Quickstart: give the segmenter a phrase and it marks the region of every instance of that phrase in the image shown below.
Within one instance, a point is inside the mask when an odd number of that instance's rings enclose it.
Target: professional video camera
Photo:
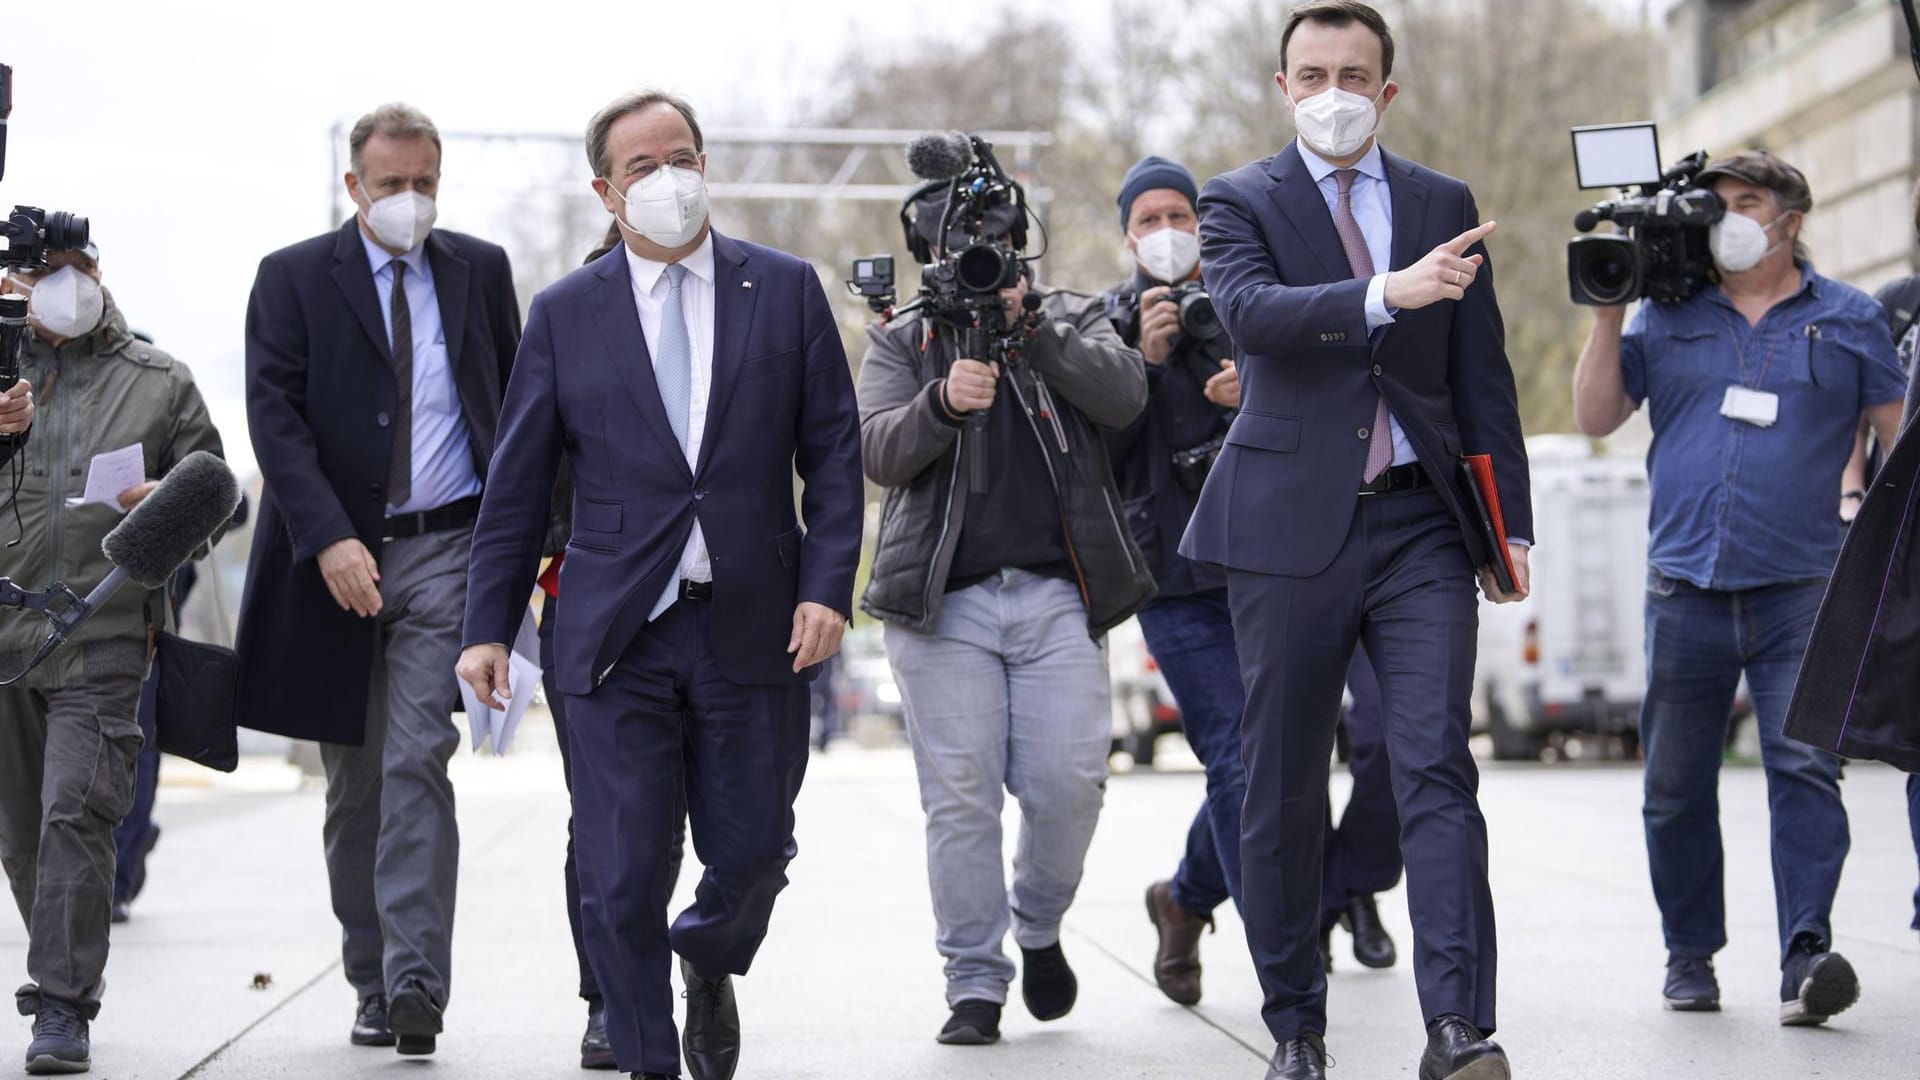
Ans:
[[[1022,314],[1009,319],[1000,293],[1019,284],[1025,267],[1040,256],[1025,256],[1030,212],[1022,185],[1003,170],[989,143],[975,135],[951,132],[923,135],[907,147],[908,168],[925,183],[910,192],[898,212],[908,248],[921,267],[921,291],[912,301],[898,307],[893,258],[867,255],[856,259],[847,287],[886,322],[914,311],[953,328],[960,336],[959,356],[998,364],[1004,375],[1019,366],[1025,341],[1038,322],[1039,294],[1029,290],[1022,300]],[[972,454],[971,490],[985,492],[989,465],[983,447]],[[985,427],[985,415],[971,417],[968,429],[977,434]]]
[[[1023,187],[1000,167],[991,145],[977,136],[951,132],[920,136],[907,149],[907,162],[914,174],[925,182],[910,193],[900,208],[899,218],[909,250],[922,268],[921,294],[909,303],[895,308],[896,290],[891,256],[868,256],[856,260],[849,288],[887,321],[916,310],[966,330],[980,324],[999,334],[1008,330],[998,293],[1019,283],[1023,266],[1038,257],[1024,256],[1029,214]]]
[[[1693,182],[1708,161],[1705,151],[1697,151],[1661,172],[1655,125],[1641,123],[1583,127],[1572,129],[1576,169],[1581,189],[1618,187],[1623,197],[1600,203],[1575,215],[1574,226],[1585,234],[1602,221],[1613,221],[1624,234],[1576,237],[1568,246],[1568,271],[1572,300],[1581,305],[1618,305],[1646,297],[1662,304],[1686,299],[1712,280],[1713,266],[1708,230],[1725,216],[1725,203],[1711,190]]]
[[[0,238],[6,239],[7,247],[0,250],[0,268],[45,268],[49,252],[80,249],[88,243],[89,225],[86,218],[62,211],[48,212],[36,207],[15,206],[9,216],[0,222]],[[10,388],[18,381],[19,359],[27,335],[26,299],[16,294],[0,295],[0,392]],[[11,110],[12,68],[0,63],[0,178],[4,178],[7,123]]]
[[[0,238],[6,239],[8,246],[0,251],[0,266],[33,268],[46,266],[49,252],[80,249],[88,243],[89,226],[86,218],[63,211],[48,212],[37,207],[15,206],[9,216],[0,223]],[[12,68],[0,63],[0,179],[4,179],[7,124],[11,109]]]

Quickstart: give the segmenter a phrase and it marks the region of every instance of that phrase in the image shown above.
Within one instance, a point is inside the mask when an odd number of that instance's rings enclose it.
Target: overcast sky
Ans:
[[[912,34],[964,35],[979,30],[1002,6],[931,0],[691,0],[584,0],[320,3],[309,0],[60,1],[0,8],[0,60],[15,67],[14,104],[0,206],[22,203],[85,214],[92,223],[107,283],[131,321],[192,367],[242,475],[253,469],[243,408],[243,315],[252,277],[261,255],[327,229],[330,194],[341,183],[330,162],[330,131],[381,102],[403,99],[424,109],[444,131],[578,133],[598,106],[625,90],[656,85],[689,95],[709,126],[782,126],[796,117],[799,103],[824,96],[831,65],[850,43],[878,51]],[[1107,50],[1106,0],[1052,0],[1044,9],[1067,20],[1083,49]],[[441,223],[459,229],[463,208],[450,200],[441,207]],[[1183,0],[1167,0],[1164,17],[1180,19]],[[456,175],[462,164],[451,145],[445,170]]]
[[[15,68],[15,91],[0,204],[22,203],[86,214],[102,252],[104,280],[132,322],[193,368],[237,467],[252,470],[243,406],[243,318],[252,277],[262,254],[325,230],[333,175],[328,132],[381,102],[402,99],[423,108],[445,130],[577,133],[604,101],[628,89],[658,85],[690,96],[710,126],[782,126],[793,117],[797,100],[820,97],[828,66],[849,40],[882,47],[939,17],[960,32],[977,28],[987,14],[966,4],[896,0],[710,0],[676,3],[599,0],[321,3],[305,0],[122,2],[62,0],[0,8],[0,60]],[[1068,0],[1049,9],[1097,16],[1105,0]],[[460,207],[444,205],[441,222],[459,228]],[[1095,29],[1087,47],[1103,47]]]

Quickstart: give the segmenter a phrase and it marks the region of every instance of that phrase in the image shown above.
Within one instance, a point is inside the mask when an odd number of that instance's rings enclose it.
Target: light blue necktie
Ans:
[[[666,266],[665,272],[669,285],[669,292],[663,306],[661,321],[654,352],[654,372],[659,392],[670,424],[684,455],[688,442],[691,383],[692,348],[683,308],[683,284],[688,271],[684,265],[677,263]],[[681,580],[677,557],[675,569],[663,593],[654,606],[649,621],[658,617],[677,600]]]

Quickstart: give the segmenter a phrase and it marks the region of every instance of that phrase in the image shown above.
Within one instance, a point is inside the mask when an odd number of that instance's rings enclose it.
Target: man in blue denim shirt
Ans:
[[[1850,837],[1839,787],[1840,759],[1783,736],[1785,710],[1840,543],[1833,496],[1863,413],[1889,444],[1899,421],[1904,382],[1878,307],[1865,293],[1815,274],[1798,239],[1812,197],[1802,173],[1768,152],[1750,151],[1714,161],[1697,178],[1725,200],[1729,213],[1710,238],[1720,280],[1684,302],[1642,305],[1623,337],[1624,308],[1595,308],[1596,322],[1575,374],[1575,417],[1587,436],[1607,436],[1646,402],[1655,436],[1647,458],[1652,500],[1646,631],[1649,683],[1640,720],[1645,760],[1644,822],[1653,884],[1669,953],[1664,996],[1668,1009],[1710,1012],[1720,1006],[1711,958],[1726,942],[1717,776],[1737,685],[1744,670],[1755,703],[1768,790],[1778,926],[1782,955],[1781,1023],[1818,1024],[1857,1001],[1858,981],[1846,959],[1831,951],[1830,912]]]

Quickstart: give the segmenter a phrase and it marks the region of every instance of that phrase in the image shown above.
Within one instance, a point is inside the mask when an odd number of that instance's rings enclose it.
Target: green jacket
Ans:
[[[221,440],[188,368],[163,351],[134,337],[109,293],[100,327],[55,349],[33,336],[24,350],[21,373],[33,386],[38,407],[30,439],[8,466],[0,466],[0,500],[5,500],[18,476],[18,527],[12,510],[0,503],[0,573],[27,590],[43,590],[58,580],[83,597],[112,570],[100,547],[104,536],[125,517],[115,506],[66,504],[83,494],[92,457],[137,443],[143,446],[148,479],[158,479],[189,453],[204,450],[223,455]],[[143,674],[147,662],[148,612],[161,613],[160,595],[130,584],[120,589],[22,684],[49,689],[70,686],[109,674]],[[18,673],[48,634],[45,620],[29,612],[0,612],[0,679]]]

